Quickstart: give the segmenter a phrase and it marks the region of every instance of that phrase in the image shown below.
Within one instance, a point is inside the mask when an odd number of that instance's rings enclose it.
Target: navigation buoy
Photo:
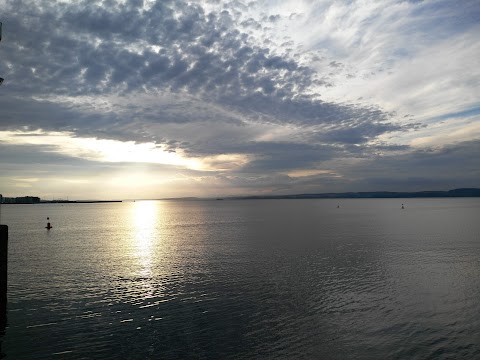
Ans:
[[[51,226],[51,223],[49,221],[49,217],[47,217],[47,224],[46,229],[50,229],[54,226]]]
[[[402,209],[404,209],[404,204],[402,204]]]

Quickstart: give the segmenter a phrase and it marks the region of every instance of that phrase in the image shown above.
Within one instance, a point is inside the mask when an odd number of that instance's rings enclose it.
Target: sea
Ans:
[[[4,359],[365,359],[480,359],[480,198],[355,199],[144,201],[114,203],[1,205],[1,222],[9,226],[8,283],[6,322],[0,329],[0,357]],[[46,230],[47,216],[53,228]]]

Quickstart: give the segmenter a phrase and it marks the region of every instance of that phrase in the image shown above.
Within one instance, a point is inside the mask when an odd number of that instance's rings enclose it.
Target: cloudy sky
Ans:
[[[0,89],[0,192],[5,196],[37,195],[43,198],[100,199],[157,198],[187,196],[214,196],[387,190],[394,191],[445,190],[461,187],[480,187],[480,4],[477,0],[463,1],[337,0],[191,1],[177,0],[0,0],[3,34],[0,46],[0,76],[6,79]]]

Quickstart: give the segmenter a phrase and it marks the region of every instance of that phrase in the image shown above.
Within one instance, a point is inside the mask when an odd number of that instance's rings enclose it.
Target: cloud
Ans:
[[[465,187],[478,187],[480,172],[477,159],[470,154],[479,154],[480,148],[480,141],[471,141],[439,148],[433,148],[411,151],[405,148],[395,149],[376,155],[369,154],[365,157],[349,158],[342,158],[338,153],[335,161],[322,161],[308,167],[317,171],[303,172],[280,173],[275,171],[265,172],[257,176],[240,173],[230,179],[234,187],[250,194],[259,194],[272,193],[281,194],[335,192],[354,191],[408,191],[441,190]],[[298,164],[301,169],[303,164]]]
[[[441,135],[453,129],[453,120],[460,118],[470,130],[478,118],[478,101],[474,96],[480,76],[473,63],[479,53],[475,2],[466,2],[456,9],[444,1],[417,3],[393,1],[385,2],[269,1],[252,3],[207,1],[66,1],[6,0],[5,4],[4,37],[0,49],[2,55],[0,69],[5,81],[0,90],[0,131],[5,136],[13,131],[23,134],[35,132],[68,134],[73,144],[84,138],[104,145],[121,141],[134,147],[149,146],[149,163],[162,163],[158,149],[204,165],[197,168],[184,163],[175,169],[206,189],[210,186],[250,189],[256,181],[259,188],[277,189],[315,188],[314,183],[348,186],[341,178],[357,178],[351,169],[362,172],[348,161],[394,159],[391,154],[413,154],[414,148],[436,145],[446,148],[455,143],[479,138],[456,129],[455,139]],[[72,152],[52,151],[52,144],[37,144],[35,150],[25,141],[1,145],[11,163],[54,163],[64,167],[65,156],[90,175],[86,167],[99,165],[107,158],[95,159],[79,148]],[[136,163],[134,158],[123,154],[124,162]],[[314,175],[292,177],[302,172]],[[336,162],[347,167],[330,166]]]
[[[124,140],[191,143],[191,139],[175,139],[152,135],[148,138],[139,134],[143,128],[146,132],[159,124],[209,122],[234,122],[248,126],[252,122],[317,127],[334,124],[349,130],[336,129],[335,141],[351,143],[356,141],[365,142],[374,135],[400,128],[385,125],[391,115],[376,108],[327,103],[305,92],[310,86],[318,82],[312,69],[301,65],[291,56],[278,56],[268,48],[256,45],[252,39],[232,26],[235,20],[228,10],[206,13],[201,6],[178,2],[157,2],[147,10],[135,3],[106,7],[100,2],[79,2],[62,6],[44,5],[40,7],[34,2],[23,1],[23,8],[30,6],[31,12],[23,22],[19,16],[11,29],[20,35],[12,45],[23,50],[12,52],[12,57],[6,61],[14,64],[7,75],[17,81],[11,87],[12,95],[30,93],[29,107],[52,107],[51,111],[44,109],[45,119],[26,114],[19,125],[17,118],[6,124],[62,131],[71,131],[79,136],[94,136]],[[154,99],[167,98],[158,106],[126,108],[120,104],[123,100],[131,104],[129,97],[150,93]],[[24,108],[19,104],[24,95],[5,99],[12,104],[5,108]],[[113,101],[109,107],[91,103],[101,96],[105,102]],[[38,25],[43,30],[32,35],[31,26]],[[83,104],[78,104],[78,96],[85,97]],[[130,125],[132,118],[136,119],[136,129]],[[10,2],[10,10],[15,14],[15,9]],[[213,146],[212,153],[220,151]]]
[[[349,168],[345,175],[355,180],[355,188],[361,190],[369,190],[374,189],[396,191],[401,189],[414,191],[425,190],[440,190],[464,187],[478,187],[478,181],[480,174],[477,157],[471,154],[480,154],[480,140],[473,140],[445,146],[424,148],[394,156],[379,156],[368,160],[359,167],[355,166]]]

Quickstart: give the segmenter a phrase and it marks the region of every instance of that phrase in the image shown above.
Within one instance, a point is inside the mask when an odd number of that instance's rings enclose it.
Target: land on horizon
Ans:
[[[308,199],[349,198],[415,198],[450,197],[480,197],[480,188],[460,188],[446,191],[430,191],[432,190],[413,192],[397,192],[383,191],[361,192],[322,193],[300,194],[274,195],[255,195],[218,197],[214,199],[220,200],[229,199],[233,200],[240,199]],[[162,198],[157,200],[202,200],[206,198],[194,197],[184,197],[180,198]]]
[[[39,202],[1,202],[4,204],[24,204],[35,203],[48,204],[81,203],[103,203],[124,202],[147,201],[156,200],[179,201],[222,200],[229,200],[282,199],[341,199],[389,198],[430,198],[463,197],[480,197],[480,188],[459,188],[446,191],[434,191],[430,190],[413,192],[371,191],[369,192],[351,192],[329,193],[311,193],[295,194],[273,195],[255,195],[233,196],[209,197],[179,197],[131,199],[115,200],[86,200],[82,199],[76,200],[42,200],[36,197],[29,197],[39,199]],[[5,199],[16,199],[14,198],[2,198]],[[23,199],[28,197],[20,197]]]

